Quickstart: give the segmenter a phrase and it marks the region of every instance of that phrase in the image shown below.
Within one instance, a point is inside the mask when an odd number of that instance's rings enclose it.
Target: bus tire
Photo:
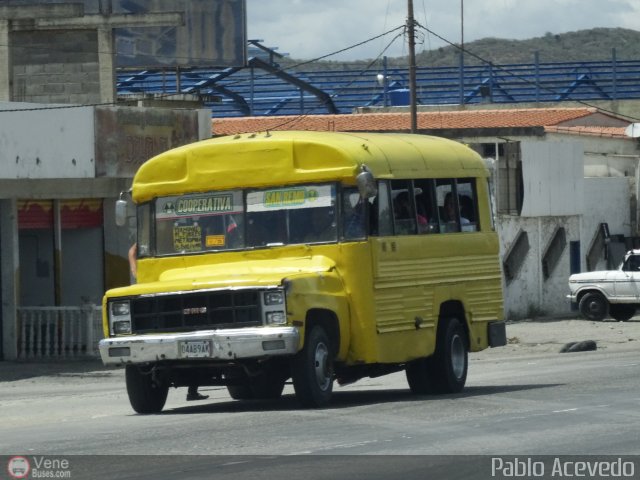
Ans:
[[[251,389],[250,385],[245,384],[241,385],[227,385],[228,392],[232,399],[237,400],[250,400],[254,398],[252,389]]]
[[[318,408],[327,405],[331,398],[334,378],[332,349],[327,335],[323,327],[317,325],[312,328],[307,337],[304,348],[292,359],[291,369],[293,384],[297,400],[304,407]]]
[[[468,342],[465,330],[457,318],[450,318],[445,324],[440,323],[437,338],[436,349],[433,356],[429,358],[428,367],[428,376],[431,381],[431,389],[434,394],[459,393],[465,386],[468,367]]]
[[[283,373],[269,369],[251,378],[248,382],[238,385],[228,385],[227,389],[231,397],[236,400],[250,400],[254,399],[259,400],[276,399],[280,398],[284,389],[286,379]]]
[[[420,358],[422,359],[415,360],[407,364],[405,370],[406,377],[411,391],[412,393],[420,395],[432,393],[431,382],[429,378],[429,373],[430,369],[429,364],[432,358]]]
[[[128,396],[132,407],[138,414],[148,414],[159,413],[165,405],[168,393],[168,385],[165,383],[160,383],[154,380],[151,372],[143,372],[137,365],[127,365],[125,369],[125,377]]]

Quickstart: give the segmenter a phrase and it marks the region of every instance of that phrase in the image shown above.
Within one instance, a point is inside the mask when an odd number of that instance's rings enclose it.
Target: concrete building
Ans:
[[[176,25],[183,21],[180,13],[132,15],[84,15],[81,3],[18,6],[0,6],[0,297],[0,359],[56,357],[86,354],[95,348],[95,339],[101,335],[99,306],[104,289],[129,283],[127,252],[134,238],[135,222],[128,229],[115,227],[112,207],[122,191],[127,190],[137,167],[152,156],[170,148],[210,136],[210,111],[195,108],[193,103],[171,108],[117,107],[115,103],[113,29],[120,26]]]
[[[568,275],[574,272],[611,267],[619,260],[625,249],[636,243],[639,234],[637,205],[640,149],[637,140],[624,136],[624,129],[630,124],[624,118],[601,112],[594,108],[546,108],[418,112],[418,133],[444,136],[468,144],[484,157],[492,172],[496,226],[500,238],[502,262],[504,271],[505,314],[508,319],[519,319],[541,315],[567,315],[571,307],[566,299]],[[214,119],[212,125],[213,136],[278,129],[407,132],[411,127],[408,113],[370,113],[349,115],[320,115],[296,117],[253,117]]]

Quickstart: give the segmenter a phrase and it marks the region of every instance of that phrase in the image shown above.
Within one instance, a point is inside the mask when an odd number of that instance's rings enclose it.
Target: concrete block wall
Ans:
[[[10,33],[12,74],[11,101],[42,103],[88,104],[100,102],[100,86],[98,56],[98,42],[96,30],[68,30],[64,31],[19,31]]]

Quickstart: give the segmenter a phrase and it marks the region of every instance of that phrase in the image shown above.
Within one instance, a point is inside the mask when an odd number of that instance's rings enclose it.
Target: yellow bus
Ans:
[[[163,409],[169,387],[225,385],[233,399],[278,398],[290,378],[298,401],[306,407],[321,407],[330,401],[334,385],[405,370],[410,390],[417,394],[459,392],[467,381],[468,353],[506,344],[498,238],[492,220],[487,169],[477,153],[454,141],[424,135],[282,131],[215,138],[170,150],[145,162],[136,173],[130,193],[137,210],[137,284],[107,291],[103,300],[104,336],[99,346],[104,364],[125,366],[127,391],[133,409],[140,413],[155,413]],[[123,221],[123,199],[116,204],[117,220]]]

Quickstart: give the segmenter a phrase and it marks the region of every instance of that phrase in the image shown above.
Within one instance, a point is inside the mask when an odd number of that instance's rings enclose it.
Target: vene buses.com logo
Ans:
[[[14,456],[8,460],[7,470],[11,478],[22,479],[27,477],[31,469],[29,462],[26,457],[18,456]]]

